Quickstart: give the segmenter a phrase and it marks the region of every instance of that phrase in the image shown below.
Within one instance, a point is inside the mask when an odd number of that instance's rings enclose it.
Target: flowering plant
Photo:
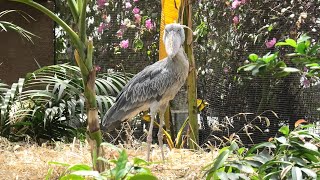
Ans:
[[[158,55],[159,27],[155,26],[159,23],[160,14],[157,9],[160,9],[160,2],[148,2],[136,0],[123,0],[119,1],[113,0],[99,0],[95,1],[91,1],[87,10],[89,27],[88,28],[89,35],[93,37],[96,42],[94,56],[95,63],[101,67],[101,72],[106,72],[107,68],[118,68],[122,61],[126,61],[129,63],[123,63],[123,67],[130,72],[135,72],[150,62],[145,60],[151,60],[155,61],[158,59]],[[64,43],[65,33],[58,28],[57,35],[56,49],[58,50],[56,58],[63,59],[68,45]],[[58,14],[67,21],[72,24],[73,20],[68,15],[68,7],[63,3],[57,2],[57,9],[62,13]],[[135,59],[139,62],[136,64],[130,64],[128,57],[131,59]],[[72,53],[68,58],[72,58]]]

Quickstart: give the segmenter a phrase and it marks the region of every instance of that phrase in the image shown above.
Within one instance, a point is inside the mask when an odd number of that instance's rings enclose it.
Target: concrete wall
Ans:
[[[25,77],[26,73],[31,72],[39,68],[38,67],[37,62],[41,66],[50,65],[54,63],[54,27],[54,23],[46,16],[44,14],[33,8],[23,4],[5,1],[0,1],[0,11],[12,9],[21,10],[27,13],[35,19],[35,21],[31,20],[29,22],[17,13],[11,13],[0,18],[0,21],[9,21],[22,27],[40,37],[33,37],[33,43],[28,41],[15,32],[11,31],[5,32],[0,30],[0,65],[0,79],[6,83],[9,84],[16,82],[21,77]],[[50,9],[53,9],[54,5],[52,1],[47,1],[43,0],[38,2]]]

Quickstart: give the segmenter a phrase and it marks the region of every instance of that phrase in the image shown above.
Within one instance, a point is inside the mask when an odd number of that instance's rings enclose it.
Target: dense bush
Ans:
[[[309,128],[314,125],[303,125],[300,123],[305,123],[305,120],[300,120],[295,123],[296,128],[292,131],[290,131],[288,126],[284,126],[278,130],[282,135],[274,138],[270,138],[268,142],[264,142],[256,145],[249,149],[242,147],[241,149],[233,139],[228,146],[221,149],[218,156],[213,163],[207,166],[206,179],[252,179],[256,180],[261,179],[290,179],[294,180],[307,179],[317,179],[320,175],[320,154],[319,150],[320,146],[320,135],[310,132]]]
[[[1,108],[1,127],[0,125],[1,135],[9,138],[13,140],[28,135],[40,142],[40,140],[58,140],[72,138],[78,133],[85,132],[86,122],[86,107],[84,103],[84,97],[82,93],[82,81],[78,67],[63,64],[61,65],[55,65],[41,68],[27,75],[26,78],[21,78],[18,83],[14,83],[10,89],[5,84],[0,84]],[[128,74],[113,72],[100,74],[96,81],[97,102],[100,116],[104,115],[109,107],[113,104],[115,97],[130,78],[132,74]]]

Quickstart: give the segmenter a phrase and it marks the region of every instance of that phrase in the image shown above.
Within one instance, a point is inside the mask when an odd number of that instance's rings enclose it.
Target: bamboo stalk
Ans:
[[[189,60],[189,64],[190,68],[189,75],[187,79],[188,101],[189,122],[190,132],[191,132],[190,137],[189,147],[192,149],[198,149],[199,135],[198,130],[197,109],[197,96],[196,79],[195,62],[193,52],[193,41],[192,34],[193,33],[188,30],[186,30],[186,32],[185,51]],[[187,25],[188,27],[192,29],[192,6],[190,1],[188,0],[184,0],[181,4],[185,7],[181,7],[183,15],[184,16],[180,18],[183,20],[183,24]]]
[[[45,7],[31,0],[10,0],[17,2],[26,4],[33,7],[37,9],[45,14],[60,25],[66,32],[70,37],[72,42],[76,49],[74,53],[76,62],[80,68],[81,73],[83,81],[84,93],[86,100],[88,131],[89,136],[88,140],[91,146],[91,153],[92,157],[93,169],[101,172],[105,169],[103,161],[97,161],[98,157],[103,156],[103,151],[100,145],[102,142],[102,138],[99,121],[96,99],[95,86],[96,72],[92,65],[93,43],[92,39],[87,40],[86,31],[86,9],[87,3],[91,0],[77,1],[78,9],[79,12],[76,12],[75,1],[68,1],[71,6],[71,10],[74,17],[75,18],[79,15],[75,13],[80,13],[78,24],[79,28],[79,35],[70,28],[67,24],[51,11]],[[87,54],[84,52],[87,48]],[[87,46],[85,49],[85,44]]]

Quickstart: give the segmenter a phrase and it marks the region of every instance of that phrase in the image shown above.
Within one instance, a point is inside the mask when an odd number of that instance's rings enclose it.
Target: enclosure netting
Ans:
[[[255,53],[261,56],[269,52],[275,52],[274,48],[266,49],[265,42],[275,37],[280,42],[289,37],[295,39],[301,34],[306,33],[316,41],[319,41],[320,19],[320,3],[316,0],[266,0],[260,1],[242,0],[240,7],[232,8],[232,1],[223,1],[202,0],[194,2],[194,7],[194,29],[198,26],[196,33],[194,47],[194,53],[197,69],[198,97],[208,102],[209,106],[200,113],[200,145],[209,141],[219,143],[218,137],[228,136],[236,131],[245,145],[265,141],[276,134],[280,126],[288,123],[292,128],[295,121],[302,118],[312,122],[319,122],[319,113],[316,109],[320,107],[318,102],[320,86],[314,84],[305,84],[301,79],[301,74],[292,74],[286,78],[276,79],[269,77],[254,77],[247,74],[237,72],[238,67],[244,65],[249,54]],[[95,54],[96,64],[100,65],[105,72],[107,68],[124,68],[128,72],[136,73],[141,70],[144,66],[157,60],[158,37],[159,27],[142,38],[144,42],[144,50],[136,52],[132,50],[120,50],[122,54],[118,55],[112,47],[120,40],[114,36],[120,27],[116,25],[115,21],[121,21],[128,15],[123,4],[119,3],[111,9],[105,8],[113,22],[100,38],[95,46],[97,50]],[[158,25],[160,17],[160,1],[140,1],[139,5]],[[136,33],[129,31],[125,36],[129,39],[135,39]],[[138,126],[137,137],[141,136],[143,130]],[[94,26],[99,26],[96,21]],[[94,27],[89,30],[94,32]],[[235,16],[239,17],[236,22]],[[123,67],[118,65],[122,63]],[[95,17],[99,18],[100,14]],[[148,50],[152,51],[151,55]]]
[[[208,25],[208,34],[198,40],[195,50],[195,58],[199,67],[198,78],[198,96],[208,102],[209,106],[201,115],[203,126],[200,138],[201,144],[211,140],[218,142],[214,136],[228,136],[235,132],[240,136],[245,145],[265,141],[274,136],[282,125],[289,124],[292,128],[295,121],[302,118],[312,122],[319,122],[319,102],[319,85],[306,84],[300,74],[292,74],[286,78],[277,79],[270,77],[255,77],[242,73],[237,73],[237,68],[245,64],[249,54],[255,53],[261,56],[269,52],[274,52],[275,48],[267,49],[265,42],[275,37],[279,42],[289,37],[295,39],[301,34],[306,33],[316,41],[319,40],[319,30],[320,24],[319,19],[320,15],[319,1],[272,1],[244,1],[240,7],[232,9],[223,1],[203,1],[197,9],[198,14],[207,13],[203,19]],[[239,22],[233,21],[235,16],[239,17]],[[238,114],[240,113],[253,113],[251,114]],[[270,126],[267,125],[270,120]],[[272,27],[271,31],[268,27]]]

